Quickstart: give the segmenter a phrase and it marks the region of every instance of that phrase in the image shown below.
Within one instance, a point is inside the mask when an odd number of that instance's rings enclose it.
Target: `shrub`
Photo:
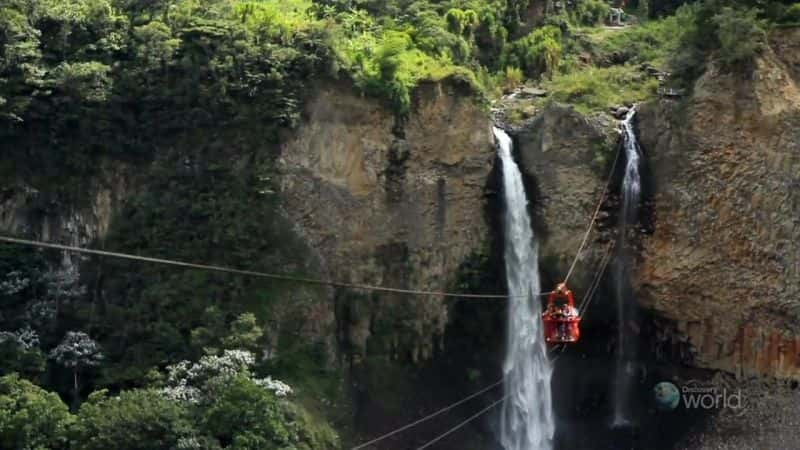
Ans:
[[[476,12],[472,10],[466,10],[466,11],[456,8],[448,10],[445,17],[449,31],[455,34],[460,35],[465,33],[469,34],[480,23]]]
[[[315,424],[304,411],[281,399],[246,377],[240,376],[229,381],[215,397],[203,413],[204,428],[226,448],[241,450],[254,450],[272,448],[287,448],[325,450],[337,448],[338,440],[334,432],[327,426]]]
[[[529,77],[537,77],[543,74],[552,74],[558,66],[562,53],[561,30],[553,26],[544,26],[533,31],[527,36],[513,43],[509,48],[504,65],[522,68]]]
[[[800,22],[800,3],[795,3],[787,8],[783,16],[783,21],[785,22],[796,23]]]
[[[94,61],[92,62],[86,62],[72,63],[64,62],[57,66],[53,71],[53,85],[74,97],[89,102],[100,102],[104,101],[110,96],[112,81],[109,75],[112,68],[99,62]]]
[[[581,0],[576,6],[573,13],[573,20],[582,25],[587,25],[589,26],[596,25],[604,21],[609,15],[610,11],[610,7],[604,0]]]
[[[507,90],[513,89],[518,86],[522,83],[524,79],[524,75],[521,69],[514,67],[509,66],[505,68],[503,82],[503,88]]]
[[[762,49],[766,40],[765,23],[758,18],[759,11],[755,9],[738,9],[730,7],[725,7],[713,17],[713,22],[717,28],[716,33],[720,46],[720,60],[727,65],[735,65],[749,61]]]
[[[44,372],[45,368],[45,359],[43,354],[39,348],[39,335],[29,327],[12,332],[0,331],[0,375],[14,373],[18,373],[27,378],[35,378]]]
[[[27,381],[19,378],[16,374],[0,377],[0,448],[26,450],[37,450],[51,448],[63,448],[66,443],[66,437],[67,429],[73,418],[69,413],[67,406],[61,401],[57,394],[49,393]]]
[[[580,112],[587,113],[606,109],[611,106],[641,101],[654,95],[658,86],[658,81],[640,72],[632,66],[615,66],[607,68],[588,68],[581,71],[555,77],[552,81],[545,83],[545,87],[550,93],[551,100],[573,104]]]
[[[682,36],[694,23],[694,7],[689,4],[680,8],[675,15],[658,20],[648,21],[638,26],[612,31],[600,29],[587,32],[587,37],[592,46],[592,51],[600,62],[627,63],[637,63],[648,62],[658,64],[662,63],[679,48]]]
[[[81,406],[73,432],[73,442],[76,448],[84,450],[105,450],[114,448],[120,450],[134,450],[145,448],[156,450],[170,450],[176,448],[181,439],[195,434],[186,410],[177,403],[170,400],[155,390],[134,390],[122,392],[118,397],[107,397],[104,391],[98,391],[89,396],[88,401]]]

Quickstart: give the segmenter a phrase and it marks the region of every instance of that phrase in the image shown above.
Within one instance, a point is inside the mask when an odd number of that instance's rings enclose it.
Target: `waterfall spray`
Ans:
[[[633,319],[632,293],[627,278],[627,270],[630,254],[627,241],[628,225],[636,223],[641,191],[641,182],[639,170],[641,155],[633,124],[636,112],[635,105],[627,114],[622,124],[623,144],[627,161],[622,186],[622,207],[619,224],[619,243],[614,275],[617,304],[618,343],[615,373],[613,426],[625,426],[630,424],[629,398],[634,376],[636,351],[634,338],[626,333],[626,324]]]
[[[551,367],[547,354],[541,323],[540,283],[538,265],[538,245],[535,241],[527,208],[527,200],[520,171],[512,156],[512,140],[502,129],[494,128],[503,173],[505,209],[504,225],[505,237],[505,262],[509,297],[508,318],[507,353],[503,369],[505,397],[500,418],[500,440],[504,450],[551,450],[554,427],[551,394]]]

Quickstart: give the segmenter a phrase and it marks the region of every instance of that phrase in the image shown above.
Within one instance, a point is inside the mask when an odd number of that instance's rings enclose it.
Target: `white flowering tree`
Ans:
[[[5,295],[12,296],[22,291],[29,286],[31,281],[30,278],[26,277],[19,271],[10,271],[5,275],[4,279],[0,280],[0,295]]]
[[[19,347],[25,350],[30,350],[38,348],[40,340],[37,332],[28,327],[27,326],[26,328],[20,329],[14,332],[4,331],[0,331],[0,343],[9,343]]]
[[[166,386],[162,391],[171,399],[195,404],[202,403],[208,400],[220,386],[223,386],[238,376],[244,376],[249,378],[264,389],[271,391],[277,396],[282,397],[292,393],[292,388],[284,382],[269,377],[261,379],[253,378],[251,370],[255,362],[255,357],[251,352],[243,350],[225,350],[222,355],[205,355],[197,362],[182,361],[167,368]]]
[[[26,377],[33,377],[38,375],[44,371],[45,367],[45,361],[44,356],[39,348],[40,339],[38,333],[30,328],[26,327],[15,331],[0,331],[0,374],[12,373],[16,372]]]
[[[99,365],[103,358],[99,345],[89,336],[83,332],[69,331],[65,336],[59,345],[50,352],[49,357],[64,367],[71,370],[73,374],[73,403],[77,405],[79,394],[79,377],[80,373],[89,368]]]

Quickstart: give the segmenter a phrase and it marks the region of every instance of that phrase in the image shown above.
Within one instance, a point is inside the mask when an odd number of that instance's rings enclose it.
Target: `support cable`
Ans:
[[[597,205],[593,214],[587,230],[584,235],[575,257],[564,280],[565,285],[567,283],[573,273],[580,255],[587,243],[590,235],[598,216],[600,210],[612,183],[621,151],[621,146],[618,146],[616,155],[614,160],[605,186],[601,194]]]
[[[419,450],[423,450],[427,448],[465,426],[469,423],[486,413],[505,400],[510,396],[506,395],[501,398],[460,423],[454,427],[445,432],[421,446],[416,449]]]
[[[281,274],[267,273],[249,270],[244,270],[220,266],[193,263],[114,252],[77,247],[53,243],[0,236],[0,241],[8,243],[86,254],[147,262],[201,270],[212,271],[263,278],[307,284],[321,285],[358,290],[396,293],[423,296],[438,296],[452,298],[491,299],[506,299],[512,296],[498,294],[467,294],[436,291],[415,290],[351,283],[328,281]]]
[[[404,426],[364,443],[352,448],[351,450],[358,450],[386,439],[401,432],[420,424],[451,410],[456,407],[498,386],[503,383],[502,377],[500,380],[458,401],[435,412],[419,419]]]
[[[602,279],[602,277],[611,258],[614,245],[614,242],[610,242],[605,251],[598,266],[598,270],[595,275],[589,288],[585,294],[578,308],[580,316],[582,316],[592,299]]]

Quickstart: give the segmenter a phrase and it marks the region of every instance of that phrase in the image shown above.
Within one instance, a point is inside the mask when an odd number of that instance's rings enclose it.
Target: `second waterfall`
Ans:
[[[500,420],[500,440],[504,450],[550,450],[555,429],[552,406],[551,387],[551,365],[548,359],[541,324],[541,309],[538,258],[538,245],[534,237],[527,208],[528,203],[520,171],[512,156],[512,140],[503,130],[495,128],[494,133],[502,166],[504,201],[505,264],[509,297],[506,359],[503,366],[505,395]]]
[[[618,332],[616,364],[614,383],[614,416],[612,425],[619,427],[631,425],[633,420],[631,411],[630,398],[635,376],[636,350],[636,337],[627,332],[630,325],[636,321],[632,290],[629,283],[628,274],[631,258],[628,239],[629,227],[636,223],[641,193],[640,160],[641,154],[633,123],[636,112],[635,105],[628,113],[621,125],[626,162],[622,188],[622,206],[619,222],[619,238],[614,277],[617,303],[617,322]]]

